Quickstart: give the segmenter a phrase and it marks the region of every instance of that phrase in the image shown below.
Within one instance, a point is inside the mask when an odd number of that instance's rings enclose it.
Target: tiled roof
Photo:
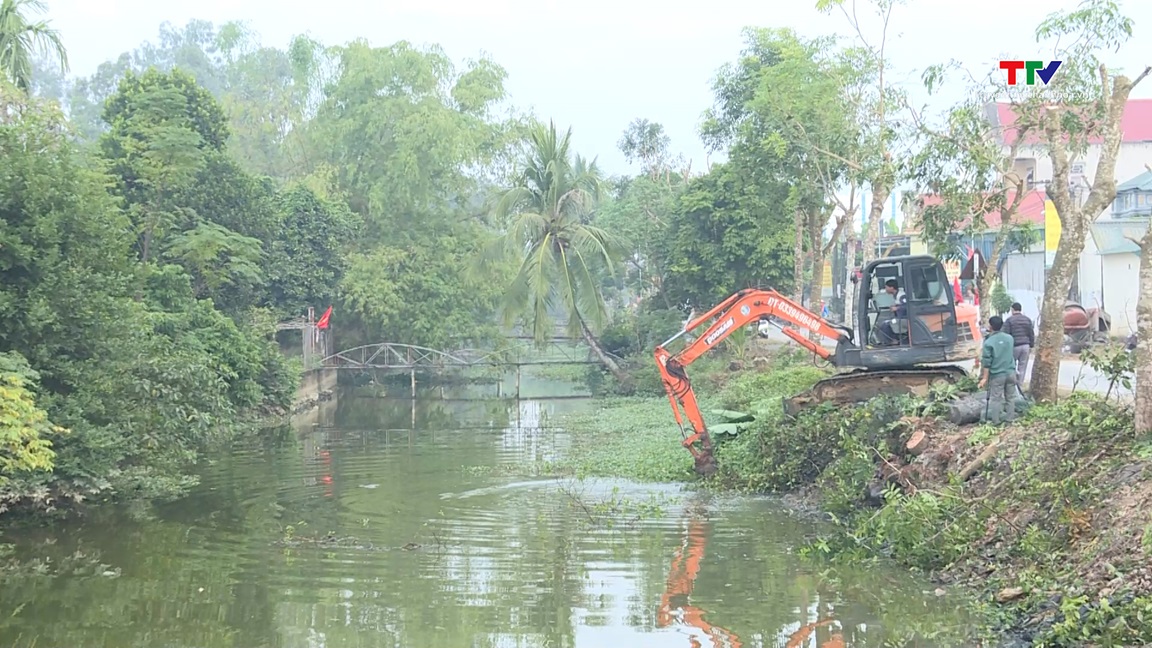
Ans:
[[[1026,222],[1043,227],[1045,220],[1045,193],[1040,190],[1033,190],[1026,193],[1013,219],[1014,223],[1022,223]],[[985,222],[989,229],[998,229],[1001,223],[1001,213],[997,211],[985,215]],[[921,196],[922,204],[926,207],[941,204],[942,200],[940,196],[931,194]],[[965,219],[956,229],[962,229],[970,224],[970,219]],[[909,224],[910,231],[918,231],[919,227]],[[1015,192],[1011,192],[1008,198],[1009,202],[1014,199]]]
[[[1130,99],[1126,105],[1121,124],[1123,135],[1122,143],[1131,143],[1152,142],[1152,99]],[[1011,104],[1003,103],[990,103],[985,106],[986,117],[996,126],[1002,128],[1004,143],[1009,146],[1015,139],[1016,132],[1012,127],[1016,120]],[[1026,144],[1034,144],[1040,141],[1039,135],[1029,135]],[[1094,143],[1099,143],[1102,139],[1098,137],[1089,140]]]
[[[1099,255],[1111,255],[1128,253],[1139,254],[1139,248],[1131,239],[1141,240],[1150,225],[1148,219],[1116,219],[1114,220],[1100,220],[1091,226],[1091,231]]]
[[[1152,171],[1145,171],[1145,172],[1117,186],[1117,192],[1132,191],[1152,191]]]

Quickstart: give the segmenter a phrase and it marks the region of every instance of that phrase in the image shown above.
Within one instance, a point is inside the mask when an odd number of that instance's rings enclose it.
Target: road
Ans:
[[[1095,371],[1077,359],[1067,358],[1062,361],[1060,370],[1059,383],[1060,390],[1070,392],[1074,390],[1085,391],[1103,394],[1108,392],[1108,379],[1102,374]],[[767,340],[781,344],[796,345],[793,341],[786,337],[777,329],[771,327]],[[1132,397],[1132,391],[1119,386],[1116,388],[1122,396]],[[968,361],[958,364],[966,369],[970,370],[975,362]],[[1034,358],[1029,359],[1029,377]]]

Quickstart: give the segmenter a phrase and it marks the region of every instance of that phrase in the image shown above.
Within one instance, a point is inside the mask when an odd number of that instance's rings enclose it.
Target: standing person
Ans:
[[[1001,421],[1010,422],[1015,418],[1016,373],[1013,351],[1015,345],[1012,336],[1002,330],[1005,321],[999,316],[991,316],[988,323],[992,333],[984,341],[981,359],[981,368],[982,376],[978,386],[988,389],[985,414],[988,421],[995,425],[999,425]]]
[[[1022,388],[1028,364],[1030,353],[1035,344],[1035,334],[1034,325],[1031,319],[1022,313],[1022,306],[1019,302],[1011,304],[1011,314],[1005,321],[1004,327],[1006,332],[1012,336],[1014,342],[1013,357],[1016,364],[1016,384]]]

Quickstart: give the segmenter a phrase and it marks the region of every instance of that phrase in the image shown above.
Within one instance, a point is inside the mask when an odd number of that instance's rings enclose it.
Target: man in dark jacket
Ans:
[[[1022,307],[1020,303],[1012,303],[1011,308],[1011,314],[1004,323],[1004,331],[1012,336],[1014,344],[1013,353],[1013,358],[1016,364],[1016,385],[1022,388],[1028,364],[1030,353],[1035,344],[1035,334],[1033,322],[1030,318],[1022,313]]]

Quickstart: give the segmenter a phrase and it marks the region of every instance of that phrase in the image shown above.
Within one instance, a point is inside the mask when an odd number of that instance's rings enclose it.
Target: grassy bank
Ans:
[[[819,407],[791,421],[782,415],[780,399],[809,387],[823,372],[792,353],[771,358],[767,368],[731,370],[725,360],[693,365],[694,386],[705,410],[722,409],[754,413],[756,419],[736,435],[718,438],[717,458],[722,468],[709,487],[755,492],[798,493],[820,504],[833,520],[832,531],[806,548],[807,557],[837,563],[891,559],[929,575],[945,588],[976,592],[999,633],[1009,633],[1034,646],[1122,646],[1152,643],[1152,441],[1135,436],[1130,412],[1117,403],[1079,393],[1057,405],[1033,407],[1011,426],[951,425],[945,416],[949,401],[963,396],[963,388],[938,392],[925,399],[881,398],[853,408]],[[694,480],[691,457],[683,448],[667,399],[661,394],[601,400],[592,411],[566,418],[564,425],[580,432],[580,441],[567,461],[551,468],[558,472],[652,480]],[[908,454],[905,443],[916,430],[926,434],[929,443],[917,457]],[[879,501],[865,501],[867,492],[880,495]]]

